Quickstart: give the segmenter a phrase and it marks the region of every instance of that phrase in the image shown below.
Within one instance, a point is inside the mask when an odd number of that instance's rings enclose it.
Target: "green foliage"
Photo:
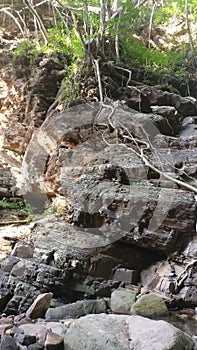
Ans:
[[[141,26],[149,21],[150,15],[150,8],[147,6],[141,6],[137,8],[130,0],[125,0],[123,4],[123,9],[121,17],[120,26],[120,33],[122,30],[124,34],[127,33],[128,29],[134,31],[138,31],[139,27]]]
[[[59,23],[61,24],[57,27],[50,28],[48,31],[49,33],[49,42],[48,46],[45,50],[50,52],[55,52],[62,53],[66,54],[70,56],[74,59],[77,57],[83,57],[83,52],[81,42],[77,35],[75,30],[73,28],[68,34],[66,31],[62,23]]]
[[[55,208],[50,204],[47,203],[45,206],[45,210],[43,214],[43,217],[48,217],[52,218],[57,216],[61,216],[63,213],[63,209],[61,208]]]
[[[38,53],[39,52],[38,49],[34,43],[28,40],[23,40],[19,42],[18,46],[14,52],[12,58],[13,58],[13,62],[15,62],[19,59],[24,58],[30,63],[32,63],[34,59]]]
[[[63,81],[63,93],[61,96],[61,101],[59,101],[60,105],[61,103],[62,102],[65,106],[72,100],[77,99],[80,95],[80,89],[81,83],[80,85],[81,75],[81,71],[80,69],[82,65],[81,64],[79,61],[74,61],[69,67],[69,69],[66,76]]]
[[[5,197],[1,200],[0,201],[0,207],[1,207],[5,209],[12,209],[21,210],[25,208],[25,206],[24,202],[20,201],[10,201],[6,198]]]
[[[31,221],[32,219],[32,213],[33,209],[30,206],[26,205],[25,204],[23,201],[10,201],[10,200],[6,198],[2,198],[4,199],[0,200],[0,207],[4,209],[16,210],[19,214],[22,214],[26,216],[28,221]]]
[[[166,44],[166,48],[152,48],[148,49],[141,39],[141,41],[134,37],[139,36],[145,23],[148,31],[148,26],[152,9],[149,3],[146,2],[146,4],[137,8],[128,0],[124,0],[123,9],[123,14],[122,14],[119,28],[120,48],[121,61],[139,66],[139,65],[149,70],[153,70],[157,73],[162,71],[170,73],[177,73],[177,76],[184,76],[185,74],[186,59],[188,51],[190,50],[188,42],[182,41],[176,36],[170,39],[173,41],[170,49],[167,48],[167,42]],[[183,25],[185,21],[185,0],[169,0],[168,2],[164,2],[164,6],[157,7],[154,16],[153,28],[155,25],[164,24],[170,26],[170,24],[175,24],[172,18],[178,18]],[[191,25],[197,20],[197,9],[195,5],[196,0],[189,0],[190,21]]]
[[[164,24],[170,24],[172,19],[172,17],[177,18],[184,20],[185,16],[185,0],[179,0],[173,1],[175,0],[170,0],[166,3],[165,3],[163,7],[158,7],[155,12],[155,14],[154,21],[155,25]],[[197,20],[197,13],[196,0],[190,0],[189,3],[189,12],[191,15],[191,19],[193,18],[194,21]]]
[[[122,60],[131,63],[135,64],[140,65],[146,68],[150,68],[154,70],[163,69],[170,72],[175,69],[178,64],[185,58],[185,53],[180,51],[166,50],[162,52],[156,49],[148,49],[143,42],[132,37],[126,39],[123,45],[122,43],[121,56]]]

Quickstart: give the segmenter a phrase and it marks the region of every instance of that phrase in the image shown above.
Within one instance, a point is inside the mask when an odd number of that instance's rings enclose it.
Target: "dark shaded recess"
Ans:
[[[132,75],[132,80],[129,85],[135,85],[135,82],[139,84],[136,85],[144,84],[153,85],[151,86],[157,85],[161,85],[161,90],[169,92],[173,92],[177,91],[180,95],[184,97],[189,95],[197,99],[197,81],[192,77],[177,77],[167,74],[159,74],[157,72],[146,70],[140,67],[131,66],[125,63],[124,67],[132,72],[131,77]],[[112,87],[112,89],[109,88],[109,95],[111,95],[115,87],[117,88],[116,83],[120,87],[124,87],[128,82],[129,77],[127,73],[115,68],[112,64],[105,64],[103,68],[103,72],[104,76],[112,79],[112,81],[107,81],[105,84]],[[177,66],[177,70],[179,69]]]
[[[169,251],[169,254],[172,253],[182,254],[180,253],[185,250],[188,246],[188,245],[191,241],[193,237],[193,234],[188,235],[188,232],[187,235],[183,233],[182,235],[177,235],[175,236],[174,247],[175,245],[176,249],[172,250]]]
[[[150,168],[148,168],[147,179],[147,180],[154,179],[160,179],[160,174],[159,173],[155,171]]]
[[[13,296],[13,295],[10,290],[3,288],[1,288],[1,292],[0,305],[0,312],[2,313],[5,308],[7,304],[11,299]]]
[[[9,298],[11,299],[6,305],[5,309],[3,311],[7,316],[12,315],[17,315],[18,311],[17,310],[19,307],[21,300],[22,302],[23,297],[18,295],[17,294],[14,298]],[[11,296],[13,297],[13,295]]]
[[[191,79],[193,78],[189,79],[188,84],[188,89],[190,93],[190,95],[197,99],[197,79]]]
[[[166,255],[163,253],[149,249],[142,248],[129,245],[122,240],[112,244],[112,245],[103,252],[103,254],[114,257],[115,258],[119,260],[120,266],[118,267],[120,267],[137,270],[141,270],[146,268],[152,264],[156,262],[166,258]]]
[[[125,185],[130,185],[130,181],[124,169],[116,165],[111,165],[111,167],[105,168],[104,173],[104,179],[108,179],[112,181],[113,180],[117,181],[122,184]]]
[[[78,225],[84,228],[97,228],[101,227],[104,223],[105,219],[104,216],[97,212],[92,214],[87,212],[81,211],[80,211],[77,217],[77,221],[75,218],[71,221],[73,222],[77,225]]]

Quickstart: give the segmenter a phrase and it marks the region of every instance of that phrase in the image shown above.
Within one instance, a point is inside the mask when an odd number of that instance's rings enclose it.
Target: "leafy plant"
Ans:
[[[23,201],[10,201],[10,200],[6,198],[2,198],[4,199],[0,200],[0,207],[2,207],[4,209],[16,210],[18,213],[24,215],[28,221],[31,221],[33,218],[33,213],[32,215],[33,210],[34,209],[29,206],[30,205],[26,205]]]
[[[13,58],[13,62],[15,62],[19,59],[23,58],[29,62],[30,63],[32,63],[34,59],[37,55],[39,51],[35,44],[34,43],[29,41],[30,40],[23,40],[19,42],[18,46],[14,52],[12,58]]]
[[[78,61],[73,61],[69,67],[67,74],[62,83],[63,88],[63,92],[61,96],[61,100],[59,100],[59,104],[64,103],[64,105],[67,105],[70,101],[79,97],[80,95],[80,90],[81,82],[80,84],[81,77],[81,73],[80,68],[82,68],[82,63]]]
[[[182,63],[185,57],[185,52],[169,50],[162,51],[162,52],[156,49],[148,49],[143,42],[132,37],[129,37],[122,45],[121,57],[123,61],[130,62],[130,63],[139,64],[145,68],[154,70],[163,69],[170,72],[174,70],[179,63],[179,66],[182,60]]]
[[[46,51],[62,53],[66,54],[70,56],[74,59],[77,57],[81,57],[83,56],[83,52],[81,43],[74,29],[71,30],[68,35],[62,23],[57,27],[53,27],[48,30],[49,34],[49,39],[48,37],[49,42],[47,48],[44,47],[44,51]]]

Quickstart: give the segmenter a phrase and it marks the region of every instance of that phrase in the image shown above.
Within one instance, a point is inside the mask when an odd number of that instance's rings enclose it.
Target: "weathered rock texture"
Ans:
[[[119,74],[115,66],[103,65],[103,78],[106,82],[113,78],[116,87],[108,91],[108,84],[106,90],[111,99],[102,106],[88,103],[96,99],[95,88],[98,94],[97,79],[89,77],[82,94],[86,94],[88,104],[83,103],[72,108],[59,111],[58,101],[54,102],[58,93],[59,85],[66,74],[68,61],[66,56],[63,64],[58,54],[46,58],[41,54],[34,61],[31,68],[29,59],[25,56],[16,59],[13,66],[4,49],[1,53],[0,68],[1,72],[0,89],[1,117],[0,184],[0,198],[21,196],[39,212],[43,212],[46,202],[50,200],[59,213],[54,218],[39,220],[31,227],[30,233],[23,235],[30,241],[28,245],[32,247],[30,255],[21,255],[21,250],[17,246],[9,257],[1,263],[0,277],[1,285],[0,311],[9,315],[26,312],[35,297],[42,293],[53,293],[55,301],[59,298],[64,302],[74,302],[80,298],[110,297],[113,290],[119,287],[134,290],[135,295],[149,291],[161,294],[170,306],[196,306],[196,202],[194,193],[181,185],[170,181],[162,176],[162,171],[177,179],[194,185],[197,177],[197,144],[196,139],[197,107],[195,98],[180,95],[154,87],[143,85],[127,87],[128,78]],[[10,251],[18,240],[18,236],[10,237],[5,228],[0,237],[9,244]],[[12,49],[12,37],[0,36],[7,49]],[[159,170],[160,174],[143,159],[144,155]],[[94,86],[90,89],[90,79]],[[80,101],[72,101],[74,105]]]
[[[193,349],[193,342],[188,336],[179,330],[163,321],[154,321],[138,316],[98,315],[94,316],[90,315],[74,322],[67,331],[64,339],[67,347],[72,350],[82,349],[93,350],[91,349],[115,350],[142,349],[152,350],[160,349],[164,350],[171,349],[183,350],[188,349]]]

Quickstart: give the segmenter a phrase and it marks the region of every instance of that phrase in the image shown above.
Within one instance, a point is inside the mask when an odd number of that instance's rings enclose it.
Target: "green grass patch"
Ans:
[[[128,39],[123,43],[125,44],[121,43],[121,58],[123,62],[132,63],[136,65],[139,65],[147,69],[152,69],[153,71],[162,70],[167,72],[171,72],[175,70],[179,66],[181,66],[181,62],[183,62],[185,58],[185,51],[181,51],[175,50],[177,51],[169,50],[161,51],[153,48],[149,49],[146,47],[144,43],[132,37]]]

